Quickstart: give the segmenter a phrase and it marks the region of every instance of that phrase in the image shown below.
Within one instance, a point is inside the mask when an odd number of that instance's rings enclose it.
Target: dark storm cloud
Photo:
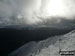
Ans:
[[[50,21],[50,19],[42,21],[44,22],[40,24],[42,25],[40,26],[48,27],[52,27],[61,29],[65,28],[70,29],[71,28],[75,28],[74,25],[75,27],[75,19],[71,20],[69,20],[63,17],[52,17]]]
[[[0,29],[1,27],[12,26],[19,25],[19,26],[23,25],[24,26],[33,25],[37,25],[37,27],[40,26],[49,27],[64,28],[73,27],[75,24],[74,20],[75,21],[74,15],[75,17],[74,13],[75,15],[74,10],[75,12],[74,7],[75,9],[73,0],[71,1],[72,0],[67,1],[69,2],[64,4],[66,4],[66,8],[69,8],[65,10],[69,10],[64,14],[65,16],[59,17],[53,17],[55,18],[51,17],[45,17],[46,14],[42,15],[43,14],[39,12],[42,11],[39,9],[44,9],[45,7],[44,6],[49,2],[51,1],[49,0],[0,0]],[[69,15],[65,14],[68,12]],[[65,15],[66,16],[68,17],[66,19]],[[69,3],[69,7],[68,5]]]
[[[13,25],[18,25],[22,23],[22,24],[26,24],[28,20],[29,22],[30,19],[28,18],[31,18],[33,12],[34,10],[35,12],[36,8],[37,10],[39,5],[37,5],[38,1],[32,0],[0,0],[0,27],[4,26]],[[35,5],[33,5],[34,2]],[[35,8],[34,9],[34,7],[35,7]]]

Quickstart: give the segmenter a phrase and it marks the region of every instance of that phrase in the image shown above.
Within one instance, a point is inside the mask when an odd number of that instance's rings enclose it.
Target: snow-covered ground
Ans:
[[[51,37],[45,40],[37,42],[33,42],[35,41],[29,43],[25,45],[24,45],[17,50],[14,51],[7,56],[60,56],[59,53],[59,49],[61,49],[63,51],[70,51],[75,50],[75,30],[73,30],[73,31],[64,35],[57,36]],[[60,42],[59,40],[60,38]]]

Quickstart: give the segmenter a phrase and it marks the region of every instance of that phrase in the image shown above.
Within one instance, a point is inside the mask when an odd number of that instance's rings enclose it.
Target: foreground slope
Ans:
[[[45,40],[41,41],[37,43],[35,42],[31,42],[26,45],[22,46],[22,47],[8,55],[11,56],[60,56],[59,53],[59,48],[60,48],[62,49],[60,50],[67,51],[75,50],[75,30],[73,30],[73,31],[64,35],[59,36],[51,37]],[[61,40],[59,43],[59,39],[61,39]],[[59,46],[60,46],[61,47],[59,47]]]

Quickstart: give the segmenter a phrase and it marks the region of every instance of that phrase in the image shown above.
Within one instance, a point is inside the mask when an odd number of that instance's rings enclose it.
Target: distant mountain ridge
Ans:
[[[23,45],[29,42],[34,41],[38,42],[39,41],[49,38],[50,36],[61,35],[62,35],[69,32],[70,31],[74,29],[59,29],[51,28],[43,27],[41,28],[28,29],[30,28],[21,29],[9,28],[0,28],[0,41],[1,47],[0,45],[1,56],[4,55],[2,56],[6,55],[5,56],[9,53]]]

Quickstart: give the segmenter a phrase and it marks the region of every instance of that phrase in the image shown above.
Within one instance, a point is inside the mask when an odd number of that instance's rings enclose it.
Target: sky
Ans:
[[[75,8],[74,4],[75,6],[75,1],[73,0],[65,0],[67,1],[63,0],[0,0],[0,28],[3,28],[9,26],[9,27],[12,26],[19,25],[20,28],[22,26],[20,25],[27,26],[32,26],[37,27],[35,25],[44,27],[48,27],[61,28],[66,28],[70,27],[71,28],[75,26],[75,21],[74,23],[75,19]]]

